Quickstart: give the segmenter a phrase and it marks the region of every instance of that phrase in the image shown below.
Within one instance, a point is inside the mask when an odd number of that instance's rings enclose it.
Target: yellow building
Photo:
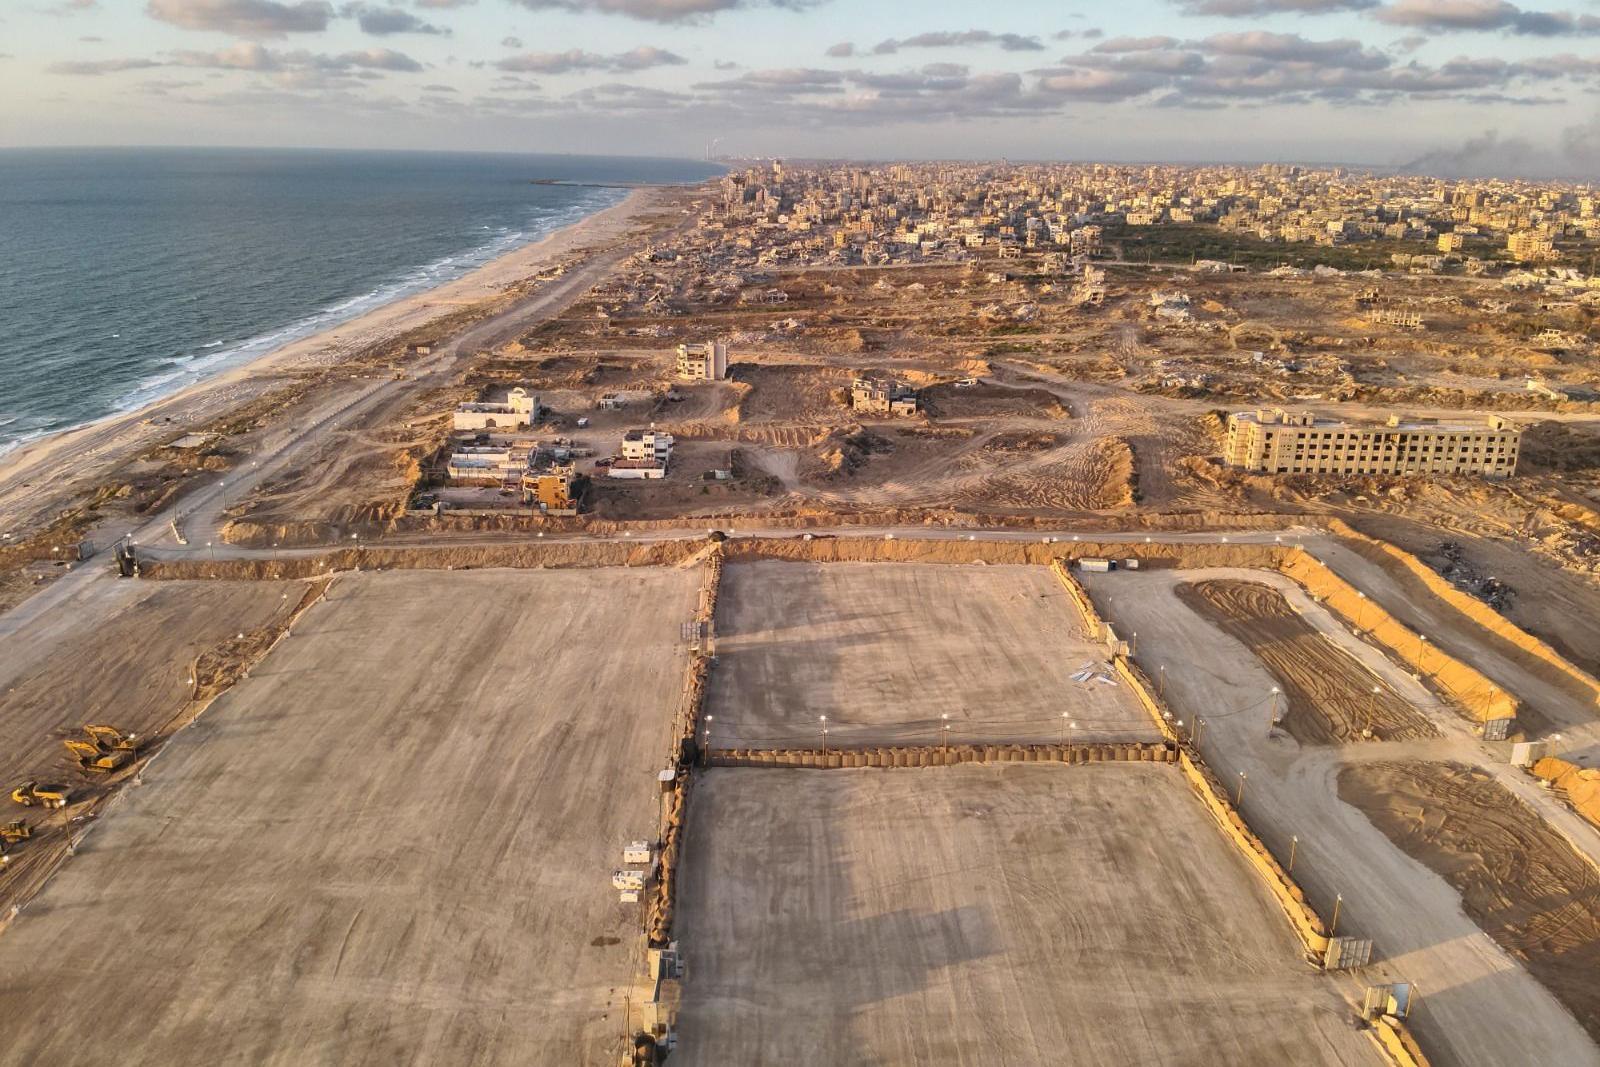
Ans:
[[[522,476],[523,501],[548,514],[576,514],[576,503],[572,496],[574,469],[571,465],[558,465],[539,472],[529,471]]]
[[[1229,417],[1225,461],[1230,466],[1263,473],[1354,475],[1383,474],[1479,474],[1492,477],[1511,477],[1516,471],[1521,430],[1503,417],[1491,416],[1486,423],[1443,423],[1432,420],[1404,420],[1395,415],[1385,424],[1359,424],[1319,418],[1310,412],[1286,412],[1278,408],[1234,413]]]
[[[1523,261],[1551,258],[1554,254],[1553,239],[1549,234],[1536,231],[1523,231],[1510,234],[1507,241],[1507,248],[1514,258]]]

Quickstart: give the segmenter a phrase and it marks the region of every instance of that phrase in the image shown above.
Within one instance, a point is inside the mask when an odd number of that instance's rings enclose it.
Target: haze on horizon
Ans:
[[[1115,7],[1022,0],[984,10],[944,0],[915,5],[839,0],[0,0],[0,145],[244,145],[476,150],[698,156],[713,142],[716,154],[874,158],[974,158],[1341,162],[1400,167],[1451,176],[1590,177],[1600,168],[1600,7],[1582,0],[1551,8],[1507,0],[1139,0]]]

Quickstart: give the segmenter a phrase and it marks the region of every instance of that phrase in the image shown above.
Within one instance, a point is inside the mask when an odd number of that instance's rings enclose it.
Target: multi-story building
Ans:
[[[524,503],[535,507],[547,515],[576,515],[577,503],[573,495],[574,469],[572,464],[558,464],[552,463],[539,469],[529,468],[522,475],[521,483]]]
[[[1550,258],[1554,256],[1553,238],[1549,234],[1537,231],[1523,231],[1510,234],[1507,239],[1507,248],[1513,257],[1521,261],[1530,261]]]
[[[1478,474],[1494,477],[1511,477],[1516,471],[1521,429],[1502,417],[1492,416],[1484,423],[1443,423],[1432,420],[1405,420],[1395,415],[1382,425],[1319,418],[1309,411],[1292,412],[1273,408],[1234,413],[1229,417],[1225,460],[1229,466],[1264,473],[1354,475],[1393,474]]]
[[[621,447],[621,458],[613,462],[608,472],[611,478],[642,479],[659,479],[665,476],[670,458],[673,442],[672,435],[653,429],[646,430],[630,430],[625,434]]]
[[[678,377],[691,380],[722,380],[726,378],[728,364],[726,343],[719,341],[697,344],[680,344],[677,349],[677,360],[676,367]]]
[[[874,378],[857,378],[851,384],[851,408],[858,413],[880,415],[903,416],[915,415],[918,405],[914,390],[908,386],[892,379]]]

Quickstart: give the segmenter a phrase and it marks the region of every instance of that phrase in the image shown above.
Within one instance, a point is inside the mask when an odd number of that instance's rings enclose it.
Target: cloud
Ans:
[[[1171,48],[1181,44],[1177,39],[1169,36],[1158,36],[1136,37],[1120,36],[1104,40],[1092,48],[1091,52],[1103,54],[1137,52]]]
[[[53,64],[47,69],[52,73],[79,76],[95,76],[132,70],[147,69],[163,65],[156,60],[128,58],[121,59],[64,61]]]
[[[769,7],[796,10],[813,6],[820,0],[512,0],[530,10],[559,10],[577,13],[602,13],[664,23],[686,23],[703,22],[721,12],[744,7]]]
[[[1500,30],[1511,34],[1530,36],[1586,36],[1600,34],[1600,17],[1592,15],[1524,10],[1506,0],[1396,0],[1372,12],[1375,18],[1387,24],[1439,32]]]
[[[324,73],[344,73],[353,71],[418,72],[424,69],[421,63],[403,53],[384,48],[360,50],[334,55],[319,54],[305,51],[277,52],[254,43],[243,43],[215,51],[179,51],[170,54],[169,64],[183,67],[268,73],[300,71],[314,71]]]
[[[1310,15],[1367,10],[1378,6],[1381,0],[1178,0],[1181,12],[1188,16],[1249,17],[1279,14],[1293,14]]]
[[[332,5],[323,0],[302,0],[292,3],[283,3],[276,0],[148,0],[147,11],[151,17],[185,29],[229,33],[245,37],[280,37],[290,33],[322,32],[334,14]]]
[[[1365,47],[1357,40],[1345,38],[1313,42],[1297,34],[1280,34],[1263,31],[1217,34],[1205,39],[1200,45],[1204,50],[1216,54],[1253,57],[1266,60],[1319,64],[1343,69],[1378,70],[1390,65],[1391,59],[1382,53]]]
[[[519,49],[523,47],[523,42],[520,38],[513,36],[507,36],[502,39],[500,43],[504,47],[515,49]]]
[[[840,42],[829,47],[826,51],[825,55],[829,57],[842,58],[853,56],[855,53],[855,46],[849,42]]]
[[[443,10],[460,8],[474,4],[477,0],[415,0],[417,8]]]
[[[497,69],[509,72],[555,74],[596,71],[620,72],[625,71],[637,71],[665,65],[681,65],[687,62],[682,56],[654,46],[640,46],[630,51],[611,55],[603,55],[576,49],[560,52],[528,53],[499,60],[494,64]]]
[[[996,33],[984,30],[927,32],[901,39],[886,39],[872,48],[874,54],[892,54],[902,49],[919,48],[967,47],[978,45],[995,44],[1007,51],[1042,51],[1044,46],[1037,37],[1008,33]]]
[[[447,28],[428,23],[410,12],[394,7],[379,7],[359,2],[345,4],[340,10],[340,15],[347,18],[354,17],[363,33],[378,36],[412,33],[430,35],[449,35],[451,31]]]

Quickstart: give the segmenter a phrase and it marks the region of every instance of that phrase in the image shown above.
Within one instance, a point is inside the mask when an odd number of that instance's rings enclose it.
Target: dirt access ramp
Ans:
[[[1177,586],[1176,595],[1189,607],[1253,651],[1282,686],[1286,703],[1281,725],[1299,741],[1310,744],[1337,744],[1361,741],[1368,735],[1385,740],[1413,740],[1439,736],[1427,719],[1367,669],[1306,622],[1279,591],[1263,583],[1224,579],[1210,579]]]
[[[696,569],[608,569],[593,571],[402,572],[343,576],[267,658],[172,743],[0,939],[0,1063],[429,1063],[614,1065],[626,1039],[622,1009],[638,960],[641,905],[622,906],[607,879],[628,840],[652,837],[659,811],[657,772],[666,751],[687,657],[679,627],[695,611]]]
[[[1560,1001],[1598,1043],[1600,1039],[1600,873],[1534,812],[1483,771],[1452,763],[1375,762],[1347,765],[1339,772],[1338,789],[1341,800],[1361,810],[1391,841],[1458,890],[1465,912]],[[1424,990],[1424,1010],[1429,999],[1450,996],[1450,990]]]
[[[921,769],[806,770],[713,768],[697,784],[686,847],[678,931],[689,957],[674,1064],[962,1064],[968,1067],[1064,1062],[1111,1067],[1130,1063],[1381,1064],[1383,1060],[1340,993],[1344,982],[1305,965],[1299,943],[1243,857],[1216,829],[1181,774],[1168,764],[1110,762],[1084,765],[998,764]]]

